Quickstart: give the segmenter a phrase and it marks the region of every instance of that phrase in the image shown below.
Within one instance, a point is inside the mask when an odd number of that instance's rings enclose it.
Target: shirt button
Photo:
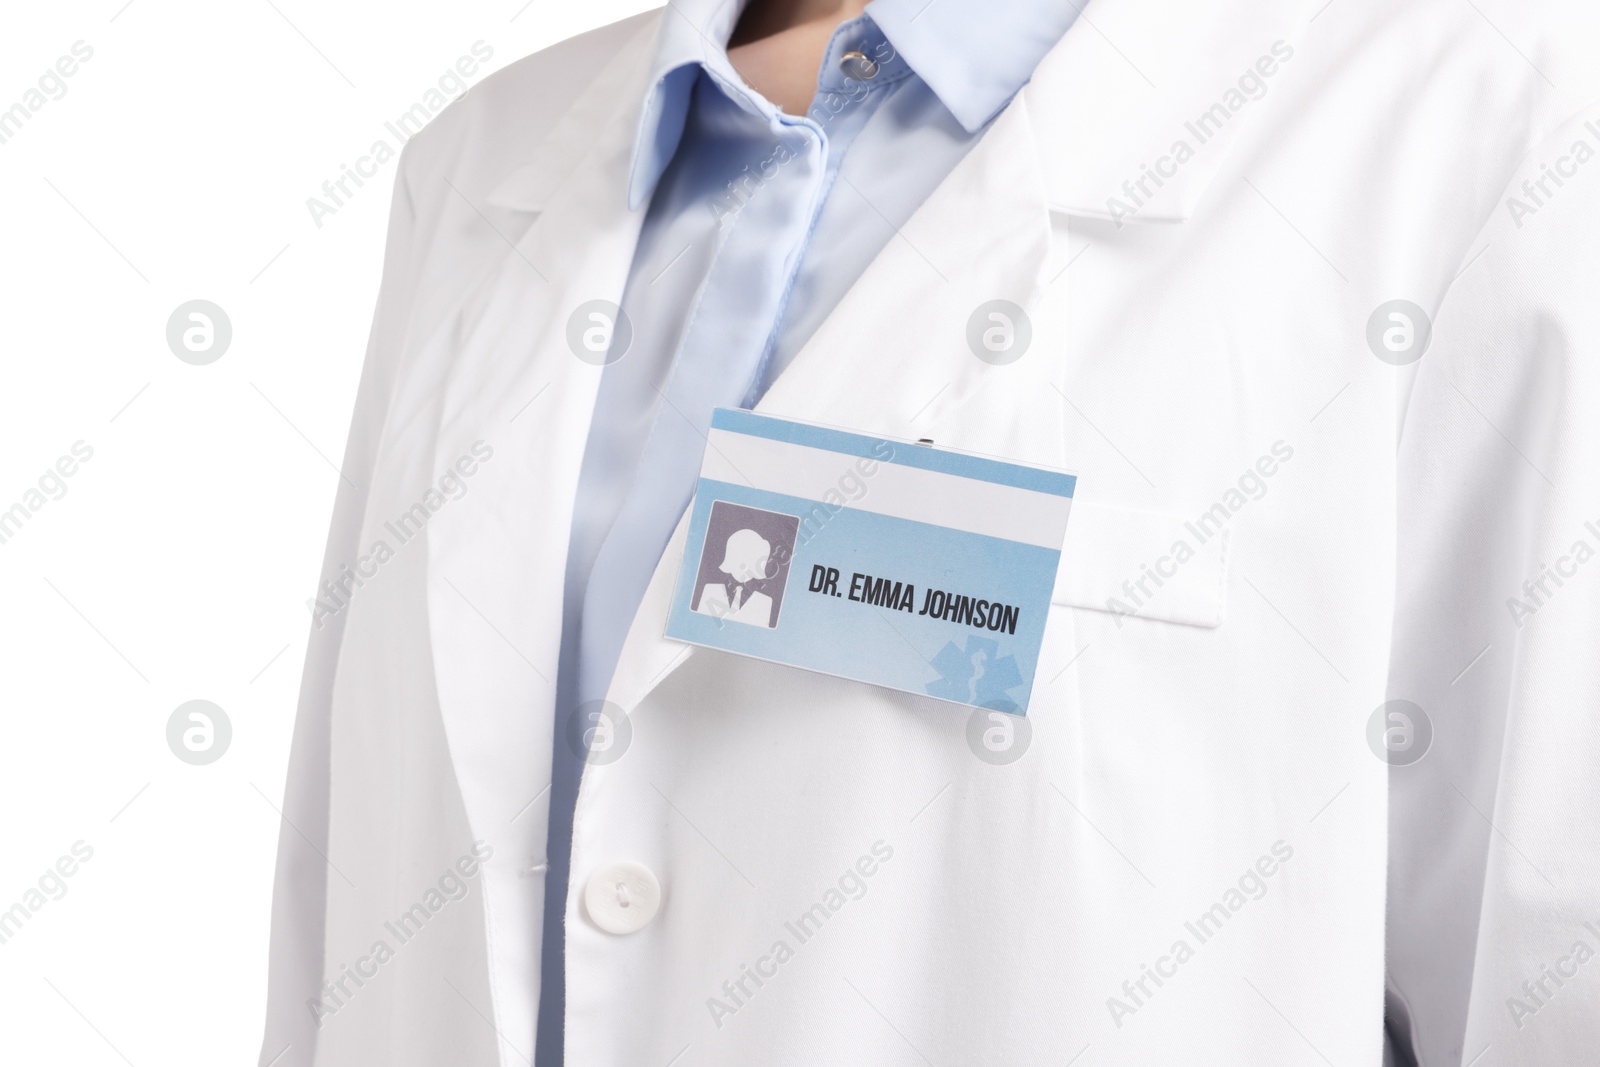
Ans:
[[[659,910],[661,895],[660,884],[653,872],[640,863],[623,861],[605,865],[592,874],[585,887],[584,900],[590,919],[604,932],[621,935],[635,932],[650,923]]]
[[[849,51],[842,55],[839,62],[840,70],[845,77],[855,81],[868,81],[875,77],[879,70],[878,64],[860,51]]]

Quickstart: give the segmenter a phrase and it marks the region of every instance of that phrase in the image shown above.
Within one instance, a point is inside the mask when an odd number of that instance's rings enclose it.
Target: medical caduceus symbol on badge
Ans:
[[[1013,656],[998,656],[999,646],[997,641],[976,635],[968,635],[964,648],[953,641],[948,642],[930,662],[942,674],[939,679],[926,685],[926,691],[932,696],[964,703],[991,705],[997,702],[1010,703],[1009,691],[1022,684],[1023,678]]]

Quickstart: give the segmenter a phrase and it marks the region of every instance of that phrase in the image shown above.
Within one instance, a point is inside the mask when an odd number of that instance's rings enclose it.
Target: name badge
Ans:
[[[714,411],[666,632],[669,638],[960,704],[1026,715],[1076,480],[1070,473],[915,443],[880,438],[739,410]]]

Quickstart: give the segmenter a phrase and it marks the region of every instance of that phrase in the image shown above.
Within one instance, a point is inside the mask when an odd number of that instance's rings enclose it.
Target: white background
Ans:
[[[501,0],[312,3],[307,0],[107,0],[95,3],[10,5],[0,39],[0,112],[15,104],[80,40],[94,53],[0,150],[0,362],[0,512],[12,506],[79,440],[94,454],[0,549],[0,912],[14,905],[79,840],[94,853],[0,950],[0,1064],[217,1065],[255,1062],[263,1020],[270,893],[282,789],[313,590],[379,276],[393,160],[318,228],[306,206],[481,39],[494,56],[471,81],[568,36],[654,6],[625,0],[563,4]],[[168,749],[165,726],[175,707],[194,698],[216,702],[232,721],[233,741],[217,763],[191,767]],[[206,367],[180,362],[166,344],[166,321],[178,305],[199,298],[221,305],[234,329],[227,353]]]

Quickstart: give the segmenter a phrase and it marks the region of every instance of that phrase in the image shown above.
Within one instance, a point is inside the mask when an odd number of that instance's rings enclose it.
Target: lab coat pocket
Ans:
[[[1224,618],[1228,531],[1192,523],[1179,513],[1138,510],[1077,499],[1072,510],[1052,600],[1049,631],[1032,709],[1040,768],[1059,789],[1096,808],[1125,793],[1124,786],[1101,783],[1108,767],[1122,762],[1112,753],[1138,749],[1140,738],[1163,708],[1189,707],[1180,695],[1192,685],[1187,666],[1219,637]]]
[[[1119,627],[1133,620],[1166,622],[1204,628],[1217,628],[1224,622],[1229,530],[1197,525],[1180,514],[1130,509],[1087,501],[1075,501],[1052,599],[1054,605],[1110,613]]]

